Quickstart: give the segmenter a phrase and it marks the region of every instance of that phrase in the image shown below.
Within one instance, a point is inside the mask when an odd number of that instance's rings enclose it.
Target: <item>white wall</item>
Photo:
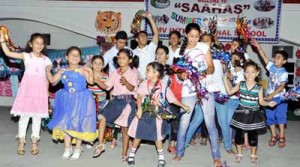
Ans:
[[[10,32],[10,36],[14,43],[17,45],[21,46],[21,48],[25,47],[26,44],[30,37],[30,35],[37,32],[45,34],[51,34],[51,45],[47,46],[48,49],[65,49],[71,46],[75,45],[79,47],[84,47],[97,45],[95,39],[90,37],[84,36],[80,34],[43,23],[39,22],[32,21],[26,20],[4,20],[0,22],[0,23],[9,27]]]

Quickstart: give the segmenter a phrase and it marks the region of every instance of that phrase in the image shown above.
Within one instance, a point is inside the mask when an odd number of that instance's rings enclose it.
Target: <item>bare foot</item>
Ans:
[[[195,145],[196,144],[195,140],[192,140],[190,143],[190,145]]]
[[[222,163],[220,159],[215,159],[214,162],[214,166],[217,167],[222,167]]]
[[[174,161],[179,162],[181,159],[181,157],[175,156],[173,159]]]

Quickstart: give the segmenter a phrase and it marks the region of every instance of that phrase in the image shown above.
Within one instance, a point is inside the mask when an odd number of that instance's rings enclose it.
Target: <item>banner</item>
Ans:
[[[217,17],[217,28],[218,36],[221,41],[229,41],[236,37],[236,17],[245,17],[248,21],[248,26],[250,27],[251,35],[258,41],[268,43],[279,43],[279,30],[282,0],[184,0],[186,1],[178,0],[145,0],[146,10],[152,13],[159,30],[160,38],[168,38],[169,31],[178,30],[183,36],[185,27],[189,23],[196,23],[200,26],[202,31],[208,30],[208,21],[215,16]],[[145,29],[150,36],[152,34],[150,26],[145,24]]]

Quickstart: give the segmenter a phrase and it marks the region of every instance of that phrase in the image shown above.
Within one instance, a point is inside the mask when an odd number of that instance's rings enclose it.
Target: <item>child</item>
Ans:
[[[156,48],[158,44],[159,39],[159,35],[157,27],[151,13],[147,12],[145,14],[150,23],[150,25],[153,31],[153,37],[151,42],[147,45],[148,40],[147,33],[148,32],[142,31],[138,32],[137,37],[138,46],[137,48],[133,50],[134,55],[137,55],[141,61],[140,61],[138,69],[139,73],[140,71],[141,79],[145,79],[146,67],[148,63],[155,61],[155,54]]]
[[[81,60],[81,51],[77,46],[73,46],[67,49],[66,54],[68,62],[68,66],[59,71],[53,76],[50,71],[52,67],[48,66],[46,70],[48,78],[51,84],[56,84],[60,79],[64,85],[64,88],[60,90],[56,93],[55,102],[55,106],[52,120],[48,123],[48,128],[54,131],[52,133],[52,138],[55,140],[64,140],[65,150],[62,156],[62,159],[68,159],[75,160],[79,159],[81,152],[81,146],[82,140],[88,142],[92,142],[97,138],[96,131],[96,110],[95,103],[92,92],[87,88],[86,82],[93,85],[93,73],[91,69],[87,67],[81,67],[79,64]],[[75,143],[76,138],[76,146],[73,152],[71,145],[71,141],[72,137]]]
[[[197,91],[198,85],[194,86],[189,78],[183,82],[182,97],[182,103],[186,103],[190,107],[191,111],[195,109],[195,115],[193,121],[190,123],[192,112],[188,113],[183,114],[180,119],[179,128],[177,138],[176,155],[173,159],[176,161],[180,161],[184,154],[185,146],[187,136],[187,131],[192,125],[194,129],[190,131],[195,132],[198,127],[197,124],[200,125],[203,119],[203,114],[209,132],[212,148],[212,152],[215,165],[219,166],[221,165],[220,156],[218,134],[215,124],[215,115],[212,95],[208,94],[209,97],[208,100],[204,98],[201,100],[202,104],[197,104],[198,100],[197,96],[200,90]],[[185,31],[186,39],[179,50],[178,48],[175,54],[175,57],[183,57],[187,59],[191,63],[192,69],[196,69],[199,73],[204,71],[208,74],[212,74],[214,70],[213,62],[208,45],[202,42],[198,42],[200,38],[200,33],[201,31],[199,25],[195,23],[191,23],[186,26]],[[204,78],[199,77],[205,88],[209,86],[202,82]],[[200,110],[202,106],[203,111]],[[190,134],[193,135],[193,133]]]
[[[89,89],[93,92],[94,96],[98,96],[96,98],[97,101],[98,99],[98,104],[97,115],[99,111],[101,111],[108,102],[107,98],[107,94],[106,90],[101,89],[96,83],[95,85],[95,81],[102,81],[104,82],[108,80],[108,75],[103,71],[104,65],[104,60],[102,56],[94,56],[91,61],[91,63],[93,71],[94,85],[89,85]],[[111,145],[112,150],[117,144],[117,136],[119,128],[112,128],[109,130],[113,131],[113,135]]]
[[[102,66],[104,66],[108,65],[109,67],[109,73],[111,73],[115,71],[116,69],[113,59],[117,54],[120,49],[126,48],[128,49],[127,45],[126,47],[128,37],[126,32],[124,31],[119,31],[116,33],[115,40],[115,45],[107,51],[105,52],[103,56],[104,58],[104,63],[106,63]]]
[[[230,85],[233,86],[234,86],[245,80],[244,77],[244,72],[243,68],[246,61],[245,56],[244,58],[244,54],[245,53],[236,51],[232,53],[231,58],[231,67],[229,71],[228,78],[230,81]],[[235,94],[230,96],[230,97],[227,103],[228,111],[229,114],[231,119],[233,115],[239,104],[239,101],[238,92]],[[246,132],[244,137],[245,141],[243,147],[250,149],[250,148],[248,140],[247,134]],[[232,141],[234,142],[235,131],[232,128]]]
[[[142,82],[137,90],[138,97],[137,98],[137,105],[138,109],[136,115],[137,117],[133,119],[128,131],[129,136],[134,137],[133,145],[128,156],[128,165],[135,165],[135,153],[142,139],[144,140],[155,141],[157,150],[159,156],[158,161],[158,167],[164,167],[166,163],[164,159],[163,149],[163,145],[162,141],[167,131],[166,126],[166,121],[162,120],[160,115],[164,112],[166,100],[166,97],[169,103],[173,103],[178,106],[183,108],[184,110],[189,111],[188,105],[186,106],[177,101],[175,97],[161,80],[164,74],[164,66],[156,62],[148,63],[146,72],[147,80]]]
[[[168,64],[167,63],[169,56],[169,51],[168,47],[164,46],[165,45],[162,45],[158,46],[155,53],[156,53],[156,61],[164,66],[164,75],[163,80],[162,78],[163,83],[167,85],[169,78],[170,65]]]
[[[121,49],[118,53],[117,60],[119,67],[116,71],[111,74],[106,82],[98,81],[94,81],[103,89],[109,90],[113,87],[111,94],[113,98],[100,113],[98,117],[99,123],[98,122],[99,138],[99,144],[94,151],[93,156],[95,158],[100,156],[105,149],[104,140],[103,140],[105,129],[107,123],[112,124],[116,124],[122,127],[123,146],[122,151],[122,160],[123,162],[127,161],[127,153],[129,141],[129,137],[127,131],[129,125],[135,114],[135,109],[136,107],[134,95],[138,84],[138,78],[139,74],[135,68],[138,66],[138,57],[133,55],[132,51],[128,49]]]
[[[273,62],[268,59],[261,46],[254,39],[253,45],[258,48],[258,52],[261,57],[266,65],[266,67],[270,74],[269,77],[267,92],[267,96],[265,99],[268,101],[273,100],[278,102],[280,98],[285,92],[285,87],[288,80],[288,74],[286,70],[283,66],[286,62],[287,64],[288,54],[284,51],[276,51],[274,56],[274,60]],[[271,134],[271,138],[269,141],[269,146],[274,146],[278,141],[278,147],[281,148],[285,147],[285,125],[287,122],[287,104],[288,103],[284,102],[279,104],[275,107],[266,109],[267,125],[270,126]],[[280,135],[278,136],[276,133],[276,125],[279,125],[279,131]]]
[[[263,116],[259,109],[259,105],[272,107],[276,105],[275,101],[270,102],[266,102],[263,98],[263,91],[261,85],[258,84],[258,77],[260,70],[257,64],[250,60],[250,61],[245,64],[244,68],[246,81],[243,81],[236,85],[235,87],[231,88],[228,82],[226,74],[223,79],[225,84],[226,90],[229,95],[231,95],[239,91],[240,91],[240,100],[238,109],[235,112],[231,121],[231,125],[236,128],[235,142],[237,147],[237,151],[236,162],[240,163],[242,156],[242,145],[244,142],[244,132],[248,132],[249,143],[251,147],[251,159],[252,163],[256,163],[258,159],[257,152],[258,134],[262,133],[266,130]]]
[[[179,32],[175,30],[174,30],[170,32],[169,35],[169,44],[170,44],[168,48],[169,50],[169,58],[167,62],[167,64],[172,65],[173,63],[174,55],[175,51],[179,48],[180,44],[181,35],[180,32]]]
[[[41,119],[48,117],[48,87],[49,85],[46,76],[45,67],[52,64],[49,58],[44,55],[45,48],[44,39],[42,35],[38,33],[32,34],[30,39],[26,47],[26,52],[22,53],[15,53],[10,51],[4,39],[4,35],[1,30],[0,38],[0,42],[5,55],[12,58],[24,60],[25,68],[25,72],[19,87],[18,93],[14,102],[11,112],[12,116],[20,116],[19,121],[18,133],[17,137],[19,141],[17,151],[18,155],[24,155],[25,153],[24,147],[25,143],[27,127],[29,122],[29,119],[32,118],[32,133],[31,137],[32,141],[31,154],[36,156],[39,152],[38,144],[40,136]]]

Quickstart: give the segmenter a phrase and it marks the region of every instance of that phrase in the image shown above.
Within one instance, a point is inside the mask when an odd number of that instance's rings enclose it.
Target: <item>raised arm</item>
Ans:
[[[3,31],[0,31],[0,41],[2,49],[6,56],[17,59],[21,59],[24,60],[24,56],[23,53],[19,53],[11,52],[8,47],[4,39],[4,36]]]
[[[226,74],[223,78],[224,82],[224,84],[226,91],[228,95],[232,95],[237,92],[239,91],[239,89],[240,83],[233,87],[230,86],[227,75]]]
[[[269,63],[269,60],[262,48],[260,44],[254,39],[253,38],[252,45],[256,47],[258,51],[258,54],[263,60],[266,65]]]
[[[146,16],[150,23],[150,25],[152,29],[153,34],[153,38],[152,42],[157,45],[158,45],[159,38],[159,34],[158,29],[154,20],[152,17],[152,14],[150,12],[146,12]]]

